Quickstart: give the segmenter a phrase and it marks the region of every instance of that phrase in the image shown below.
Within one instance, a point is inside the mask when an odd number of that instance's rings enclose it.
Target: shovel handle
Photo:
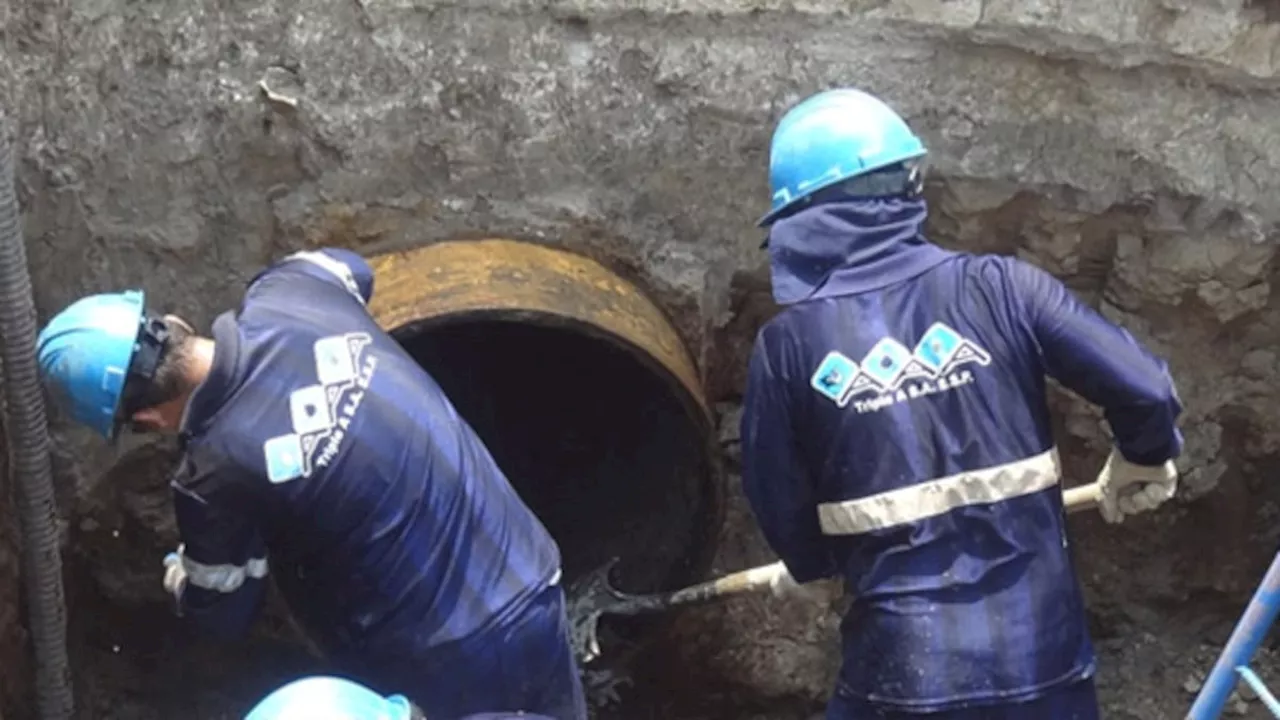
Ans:
[[[661,596],[661,600],[655,598],[650,609],[654,610],[683,605],[692,604],[767,588],[786,569],[782,560],[770,564],[732,573],[719,578],[694,585]],[[1095,508],[1100,504],[1101,492],[1100,482],[1067,488],[1063,492],[1063,502],[1068,514]]]
[[[1073,513],[1098,507],[1101,503],[1102,490],[1100,481],[1089,484],[1068,488],[1063,491],[1063,500],[1065,508],[1068,513]]]
[[[712,599],[749,592],[768,587],[780,574],[787,571],[782,560],[771,564],[740,571],[675,591],[666,596],[665,605],[670,606],[690,604]]]
[[[595,638],[596,624],[602,614],[632,615],[664,611],[677,606],[695,604],[766,588],[786,569],[782,560],[770,564],[741,571],[668,593],[657,593],[646,595],[625,595],[605,585],[613,603],[600,607],[590,607],[580,618],[574,613],[575,639],[575,650],[581,662],[589,662],[601,653]],[[1097,507],[1101,499],[1101,484],[1097,482],[1062,490],[1065,512],[1073,513]],[[606,579],[608,566],[604,566]]]

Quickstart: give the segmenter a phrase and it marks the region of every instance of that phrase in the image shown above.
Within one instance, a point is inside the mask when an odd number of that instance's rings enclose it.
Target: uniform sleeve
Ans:
[[[1129,332],[1104,318],[1101,314],[1079,301],[1058,279],[1036,267],[1016,259],[1012,264],[1012,279],[1040,346],[1046,373],[1090,402],[1102,407],[1120,453],[1133,464],[1156,466],[1181,454],[1183,438],[1176,424],[1182,407],[1166,362],[1148,351]]]
[[[373,295],[374,277],[372,269],[361,256],[349,250],[338,248],[323,248],[315,250],[300,251],[287,256],[258,274],[250,284],[286,268],[332,285],[354,296],[363,304],[367,304]]]
[[[786,378],[777,376],[771,365],[762,335],[757,338],[750,362],[741,426],[742,458],[742,480],[745,495],[767,542],[783,561],[794,579],[803,583],[835,575],[835,567],[820,528],[813,480],[796,448],[791,411],[787,397]]]
[[[188,578],[180,602],[184,616],[194,621],[201,629],[219,636],[239,637],[246,633],[256,616],[264,596],[267,568],[265,547],[254,523],[241,509],[245,504],[235,497],[235,488],[228,485],[214,472],[175,481],[172,485],[177,523],[183,545],[182,564]]]

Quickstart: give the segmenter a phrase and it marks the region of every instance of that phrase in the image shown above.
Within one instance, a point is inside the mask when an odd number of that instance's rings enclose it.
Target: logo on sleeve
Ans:
[[[349,333],[321,338],[314,345],[316,383],[293,391],[287,399],[292,432],[269,439],[263,447],[268,480],[276,484],[311,476],[315,469],[328,466],[337,456],[346,433],[356,415],[376,369],[377,358],[366,350],[372,339],[367,333]]]
[[[841,408],[852,403],[858,413],[872,412],[896,403],[951,390],[974,382],[971,371],[962,367],[971,364],[985,367],[991,363],[991,355],[975,342],[966,338],[944,323],[935,323],[924,334],[914,349],[910,350],[896,339],[888,337],[880,339],[858,363],[838,351],[828,352],[811,377],[811,387]]]

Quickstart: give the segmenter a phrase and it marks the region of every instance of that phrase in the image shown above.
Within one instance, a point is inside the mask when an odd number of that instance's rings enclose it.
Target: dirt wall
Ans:
[[[256,268],[293,248],[330,242],[367,252],[461,236],[507,234],[587,252],[650,289],[695,349],[714,398],[734,401],[754,330],[772,311],[756,219],[766,204],[766,149],[771,126],[788,105],[818,88],[849,82],[880,93],[906,115],[931,147],[931,234],[948,246],[1020,254],[1051,270],[1170,359],[1187,409],[1183,488],[1176,504],[1115,529],[1087,517],[1074,522],[1103,645],[1116,643],[1105,684],[1134,674],[1159,699],[1125,704],[1115,717],[1156,717],[1174,706],[1202,644],[1214,644],[1276,544],[1276,493],[1270,480],[1280,446],[1279,311],[1270,294],[1280,208],[1280,24],[1269,0],[1075,0],[1071,3],[994,0],[642,0],[466,0],[193,0],[187,3],[31,0],[0,5],[0,96],[21,161],[18,177],[41,318],[83,293],[143,284],[155,303],[205,323],[231,303]],[[69,527],[78,527],[113,453],[76,431],[58,427],[58,469]],[[1095,411],[1058,397],[1069,469],[1081,481],[1091,478],[1107,446]],[[759,653],[790,646],[811,653],[809,619],[801,618],[750,645]],[[788,692],[815,693],[822,682],[806,671]],[[10,616],[16,595],[0,593],[0,628]],[[759,548],[724,561],[760,558]]]

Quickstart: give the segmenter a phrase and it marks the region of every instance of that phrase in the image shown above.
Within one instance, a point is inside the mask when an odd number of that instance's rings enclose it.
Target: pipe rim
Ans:
[[[684,585],[701,579],[711,568],[725,514],[726,490],[713,419],[700,378],[686,345],[665,314],[639,288],[591,258],[570,251],[518,240],[490,238],[475,240],[447,240],[412,249],[385,252],[367,259],[375,273],[374,293],[368,309],[381,326],[396,339],[452,324],[485,320],[524,322],[586,334],[618,347],[659,377],[675,395],[687,418],[704,440],[701,507],[696,510],[708,522],[702,527],[693,527],[688,557],[672,564],[667,577]]]

